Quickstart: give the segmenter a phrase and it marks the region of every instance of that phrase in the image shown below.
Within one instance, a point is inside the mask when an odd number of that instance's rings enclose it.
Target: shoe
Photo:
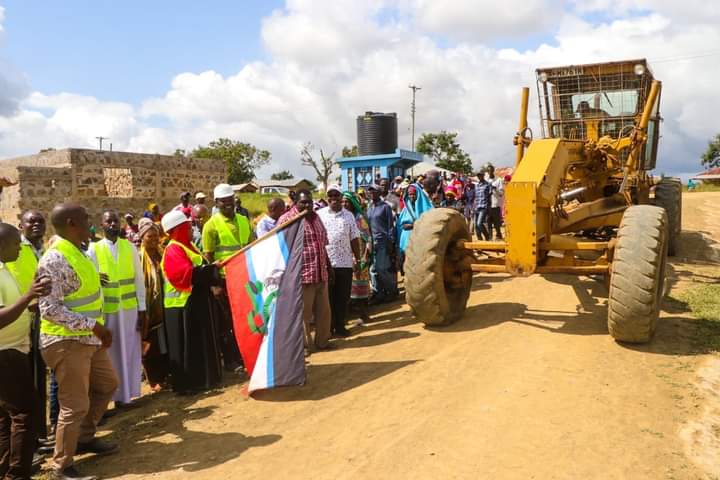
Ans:
[[[38,455],[45,456],[52,454],[54,451],[54,444],[44,444],[40,446],[39,446],[36,451]]]
[[[116,452],[118,448],[116,444],[104,441],[98,438],[93,438],[91,441],[83,443],[78,442],[77,447],[76,453],[79,454],[89,453],[93,453],[97,455],[107,455]]]
[[[115,411],[124,410],[128,410],[136,408],[139,406],[136,402],[121,402],[118,401],[114,402],[114,409]]]
[[[61,471],[57,470],[51,470],[47,475],[47,480],[98,480],[98,477],[93,475],[84,475],[79,472],[74,466],[70,466]]]
[[[42,464],[44,463],[45,459],[45,457],[37,453],[32,456],[34,457],[33,458],[31,468],[31,474],[34,475],[40,472]]]
[[[224,370],[231,373],[236,373],[238,369],[238,368],[242,369],[243,365],[237,362],[230,362],[225,364],[224,365]]]
[[[317,347],[316,346],[315,351],[327,351],[336,350],[337,348],[337,346],[333,344],[329,343],[324,347]]]
[[[345,328],[341,329],[336,329],[335,333],[335,336],[345,338],[351,336],[351,332]]]

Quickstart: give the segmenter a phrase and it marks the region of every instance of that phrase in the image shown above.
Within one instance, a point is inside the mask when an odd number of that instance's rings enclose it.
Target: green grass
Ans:
[[[720,352],[720,284],[703,284],[683,291],[678,293],[675,300],[684,303],[694,317],[698,319],[697,341],[700,348],[705,351]]]
[[[249,193],[240,193],[239,196],[242,202],[242,206],[247,209],[248,209],[252,217],[255,218],[261,215],[267,211],[267,204],[270,199],[278,197],[287,202],[288,198],[285,196],[271,194]]]

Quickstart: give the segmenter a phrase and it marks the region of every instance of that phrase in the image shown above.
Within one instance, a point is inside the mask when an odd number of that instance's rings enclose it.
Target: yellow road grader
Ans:
[[[655,79],[645,59],[616,62],[536,69],[541,135],[535,139],[527,121],[529,89],[523,88],[519,129],[513,140],[516,147],[516,162],[511,181],[505,185],[505,238],[501,241],[472,241],[464,217],[454,209],[440,208],[429,211],[416,222],[406,253],[406,298],[415,316],[427,325],[444,325],[458,320],[465,310],[471,289],[473,272],[510,274],[516,276],[539,274],[603,275],[609,288],[608,330],[618,342],[649,342],[654,332],[664,292],[666,257],[675,253],[681,226],[681,184],[677,179],[655,178],[648,173],[655,168],[659,139],[661,82]]]

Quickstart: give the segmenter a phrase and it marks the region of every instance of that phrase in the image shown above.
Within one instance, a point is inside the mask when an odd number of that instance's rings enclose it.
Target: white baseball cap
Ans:
[[[342,194],[342,191],[340,186],[336,184],[335,184],[328,186],[328,187],[326,191],[328,193],[331,191],[336,191]]]
[[[230,185],[223,183],[224,184],[219,184],[215,187],[213,192],[214,194],[214,199],[220,199],[229,197],[234,195],[234,191]]]
[[[161,221],[161,224],[165,232],[167,232],[185,222],[189,222],[191,220],[180,210],[174,210],[164,215]]]
[[[195,199],[199,199],[206,198],[206,195],[202,192],[197,192],[195,196]]]

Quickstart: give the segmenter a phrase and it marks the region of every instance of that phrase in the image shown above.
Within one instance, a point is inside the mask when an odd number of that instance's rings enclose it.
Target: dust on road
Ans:
[[[377,321],[341,343],[342,349],[311,356],[307,386],[268,392],[257,399],[244,400],[236,384],[202,396],[178,397],[166,392],[141,399],[142,408],[113,417],[106,427],[110,438],[120,443],[122,452],[112,457],[80,459],[82,470],[109,478],[316,478],[422,478],[563,479],[595,478],[672,479],[714,478],[720,475],[718,461],[720,368],[717,354],[706,352],[694,341],[694,319],[678,308],[663,312],[653,343],[643,346],[621,346],[608,337],[606,323],[606,290],[602,282],[586,277],[564,276],[517,278],[495,275],[476,278],[465,318],[449,328],[430,330],[415,322],[403,304],[375,313]],[[672,289],[685,288],[694,281],[717,281],[720,193],[696,193],[684,196],[684,236],[679,256],[673,262]]]

